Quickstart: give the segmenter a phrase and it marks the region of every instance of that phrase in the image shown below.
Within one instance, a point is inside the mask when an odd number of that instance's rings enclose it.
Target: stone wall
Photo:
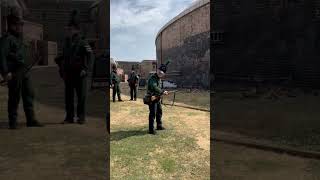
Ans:
[[[129,75],[130,74],[132,70],[132,66],[134,66],[139,67],[137,66],[141,63],[140,62],[124,61],[117,61],[117,62],[119,66],[119,67],[123,69],[124,73],[125,74]]]
[[[139,70],[137,72],[140,76],[141,79],[147,79],[149,76],[150,72],[155,71],[156,71],[156,61],[154,60],[144,60],[140,63]]]
[[[168,68],[167,79],[177,83],[178,87],[192,87],[209,88],[209,78],[210,56],[210,0],[201,0],[194,4],[189,8],[184,11],[161,29],[157,36],[156,41],[157,60],[158,64],[163,63],[170,59],[171,62]]]
[[[35,22],[42,24],[44,26],[43,39],[49,41],[56,41],[58,44],[59,53],[61,50],[65,32],[65,26],[67,26],[70,19],[70,15],[72,10],[76,9],[80,11],[80,16],[81,26],[82,32],[86,33],[87,38],[92,38],[92,39],[96,37],[95,25],[90,19],[90,7],[94,1],[74,1],[67,0],[59,2],[53,1],[30,1],[27,3],[30,13],[26,19]]]
[[[320,46],[320,18],[320,0],[309,1],[303,0],[290,1],[286,0],[279,1],[271,0],[250,0],[246,1],[232,0],[225,1],[217,0],[212,4],[214,5],[213,22],[214,23],[212,35],[214,44],[214,50],[213,55],[214,63],[213,70],[216,80],[261,81],[266,81],[272,83],[285,82],[295,86],[305,86],[320,87],[320,74],[319,63],[320,54],[318,50]]]

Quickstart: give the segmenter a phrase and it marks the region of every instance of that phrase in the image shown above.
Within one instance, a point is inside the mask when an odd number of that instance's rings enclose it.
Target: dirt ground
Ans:
[[[107,137],[105,119],[104,99],[105,95],[102,91],[94,91],[89,93],[88,100],[87,124],[83,125],[74,124],[70,125],[64,125],[60,124],[64,118],[64,105],[63,82],[58,78],[57,69],[54,67],[34,69],[32,74],[36,97],[35,107],[37,119],[46,126],[42,128],[26,128],[25,121],[21,103],[19,111],[19,123],[20,129],[16,130],[7,130],[7,89],[3,87],[0,88],[0,148],[0,179],[16,179],[41,180],[45,179],[49,180],[66,179],[71,180],[106,179],[107,165],[106,161]]]

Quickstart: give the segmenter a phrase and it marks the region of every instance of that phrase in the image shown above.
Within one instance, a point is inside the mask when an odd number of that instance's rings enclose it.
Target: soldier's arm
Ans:
[[[7,58],[9,50],[9,42],[7,40],[3,39],[1,39],[0,42],[0,71],[1,75],[4,77],[9,73],[8,71]]]
[[[164,92],[161,90],[162,89],[157,86],[157,82],[154,80],[149,80],[151,81],[147,83],[150,83],[151,88],[156,95],[160,95]]]
[[[115,80],[115,76],[113,72],[112,71],[110,78],[110,84],[115,84],[113,83]]]
[[[82,69],[86,71],[88,71],[93,58],[93,53],[91,48],[88,42],[86,41],[84,41],[84,48],[86,56],[84,59],[84,61]]]

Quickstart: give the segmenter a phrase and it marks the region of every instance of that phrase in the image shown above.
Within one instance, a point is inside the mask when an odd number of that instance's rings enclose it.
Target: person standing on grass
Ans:
[[[168,92],[161,89],[161,79],[164,78],[167,68],[168,62],[166,65],[162,64],[161,65],[157,70],[156,73],[151,75],[148,80],[147,85],[147,93],[151,96],[160,97],[163,95],[168,95]],[[149,107],[149,134],[151,134],[155,135],[157,133],[154,129],[154,120],[156,117],[157,129],[158,130],[165,130],[165,129],[162,124],[162,111],[161,100],[162,99],[158,98],[155,100],[150,102]]]
[[[116,97],[116,93],[118,97],[118,101],[121,102],[122,102],[121,96],[120,83],[120,78],[117,73],[117,67],[114,63],[112,66],[112,71],[110,77],[110,83],[112,87],[113,91],[113,97],[112,95],[113,101],[114,103],[115,101]]]
[[[130,94],[131,98],[130,101],[134,101],[132,100],[136,101],[137,97],[138,79],[139,80],[137,75],[134,70],[134,67],[132,67],[132,71],[128,80],[129,85],[130,89]]]

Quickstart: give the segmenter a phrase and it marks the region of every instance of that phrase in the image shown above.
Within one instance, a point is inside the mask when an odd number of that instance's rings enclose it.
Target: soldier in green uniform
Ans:
[[[168,93],[167,91],[163,91],[161,88],[161,78],[163,78],[167,70],[167,65],[162,64],[159,68],[156,73],[151,75],[148,80],[147,85],[147,93],[151,96],[155,96],[159,97],[163,95],[167,95]],[[155,130],[154,129],[154,120],[156,117],[157,129],[158,130],[162,130],[166,129],[162,126],[162,108],[160,98],[159,99],[152,101],[149,105],[149,134],[156,134]]]
[[[23,22],[21,18],[13,14],[12,14],[7,17],[8,28],[8,32],[1,38],[0,55],[0,70],[1,74],[8,83],[9,96],[8,103],[8,107],[9,129],[17,129],[17,118],[18,114],[17,111],[21,95],[23,100],[23,105],[26,117],[28,127],[41,127],[42,125],[37,121],[35,117],[33,101],[34,97],[34,92],[31,83],[30,73],[26,71],[28,66],[26,62],[26,46],[23,42],[22,36],[22,32]]]
[[[85,116],[86,103],[87,91],[87,78],[90,66],[92,59],[92,50],[86,39],[82,36],[78,22],[75,20],[78,15],[78,11],[72,11],[72,19],[69,24],[67,32],[67,36],[65,40],[63,49],[62,62],[60,62],[60,74],[64,80],[65,86],[65,105],[66,117],[63,123],[74,123],[74,119],[75,115],[74,110],[74,93],[75,91],[78,99],[77,110],[78,123],[83,125],[86,121]]]
[[[116,93],[118,97],[118,101],[122,101],[121,97],[120,82],[120,78],[117,74],[117,68],[115,64],[113,64],[112,67],[112,71],[110,77],[110,83],[113,89],[113,102],[115,102],[116,97]]]
[[[137,97],[137,91],[138,81],[139,79],[137,75],[134,70],[134,67],[132,67],[132,72],[130,74],[128,81],[130,89],[130,94],[131,98],[130,101],[134,101],[132,100],[136,101]]]

